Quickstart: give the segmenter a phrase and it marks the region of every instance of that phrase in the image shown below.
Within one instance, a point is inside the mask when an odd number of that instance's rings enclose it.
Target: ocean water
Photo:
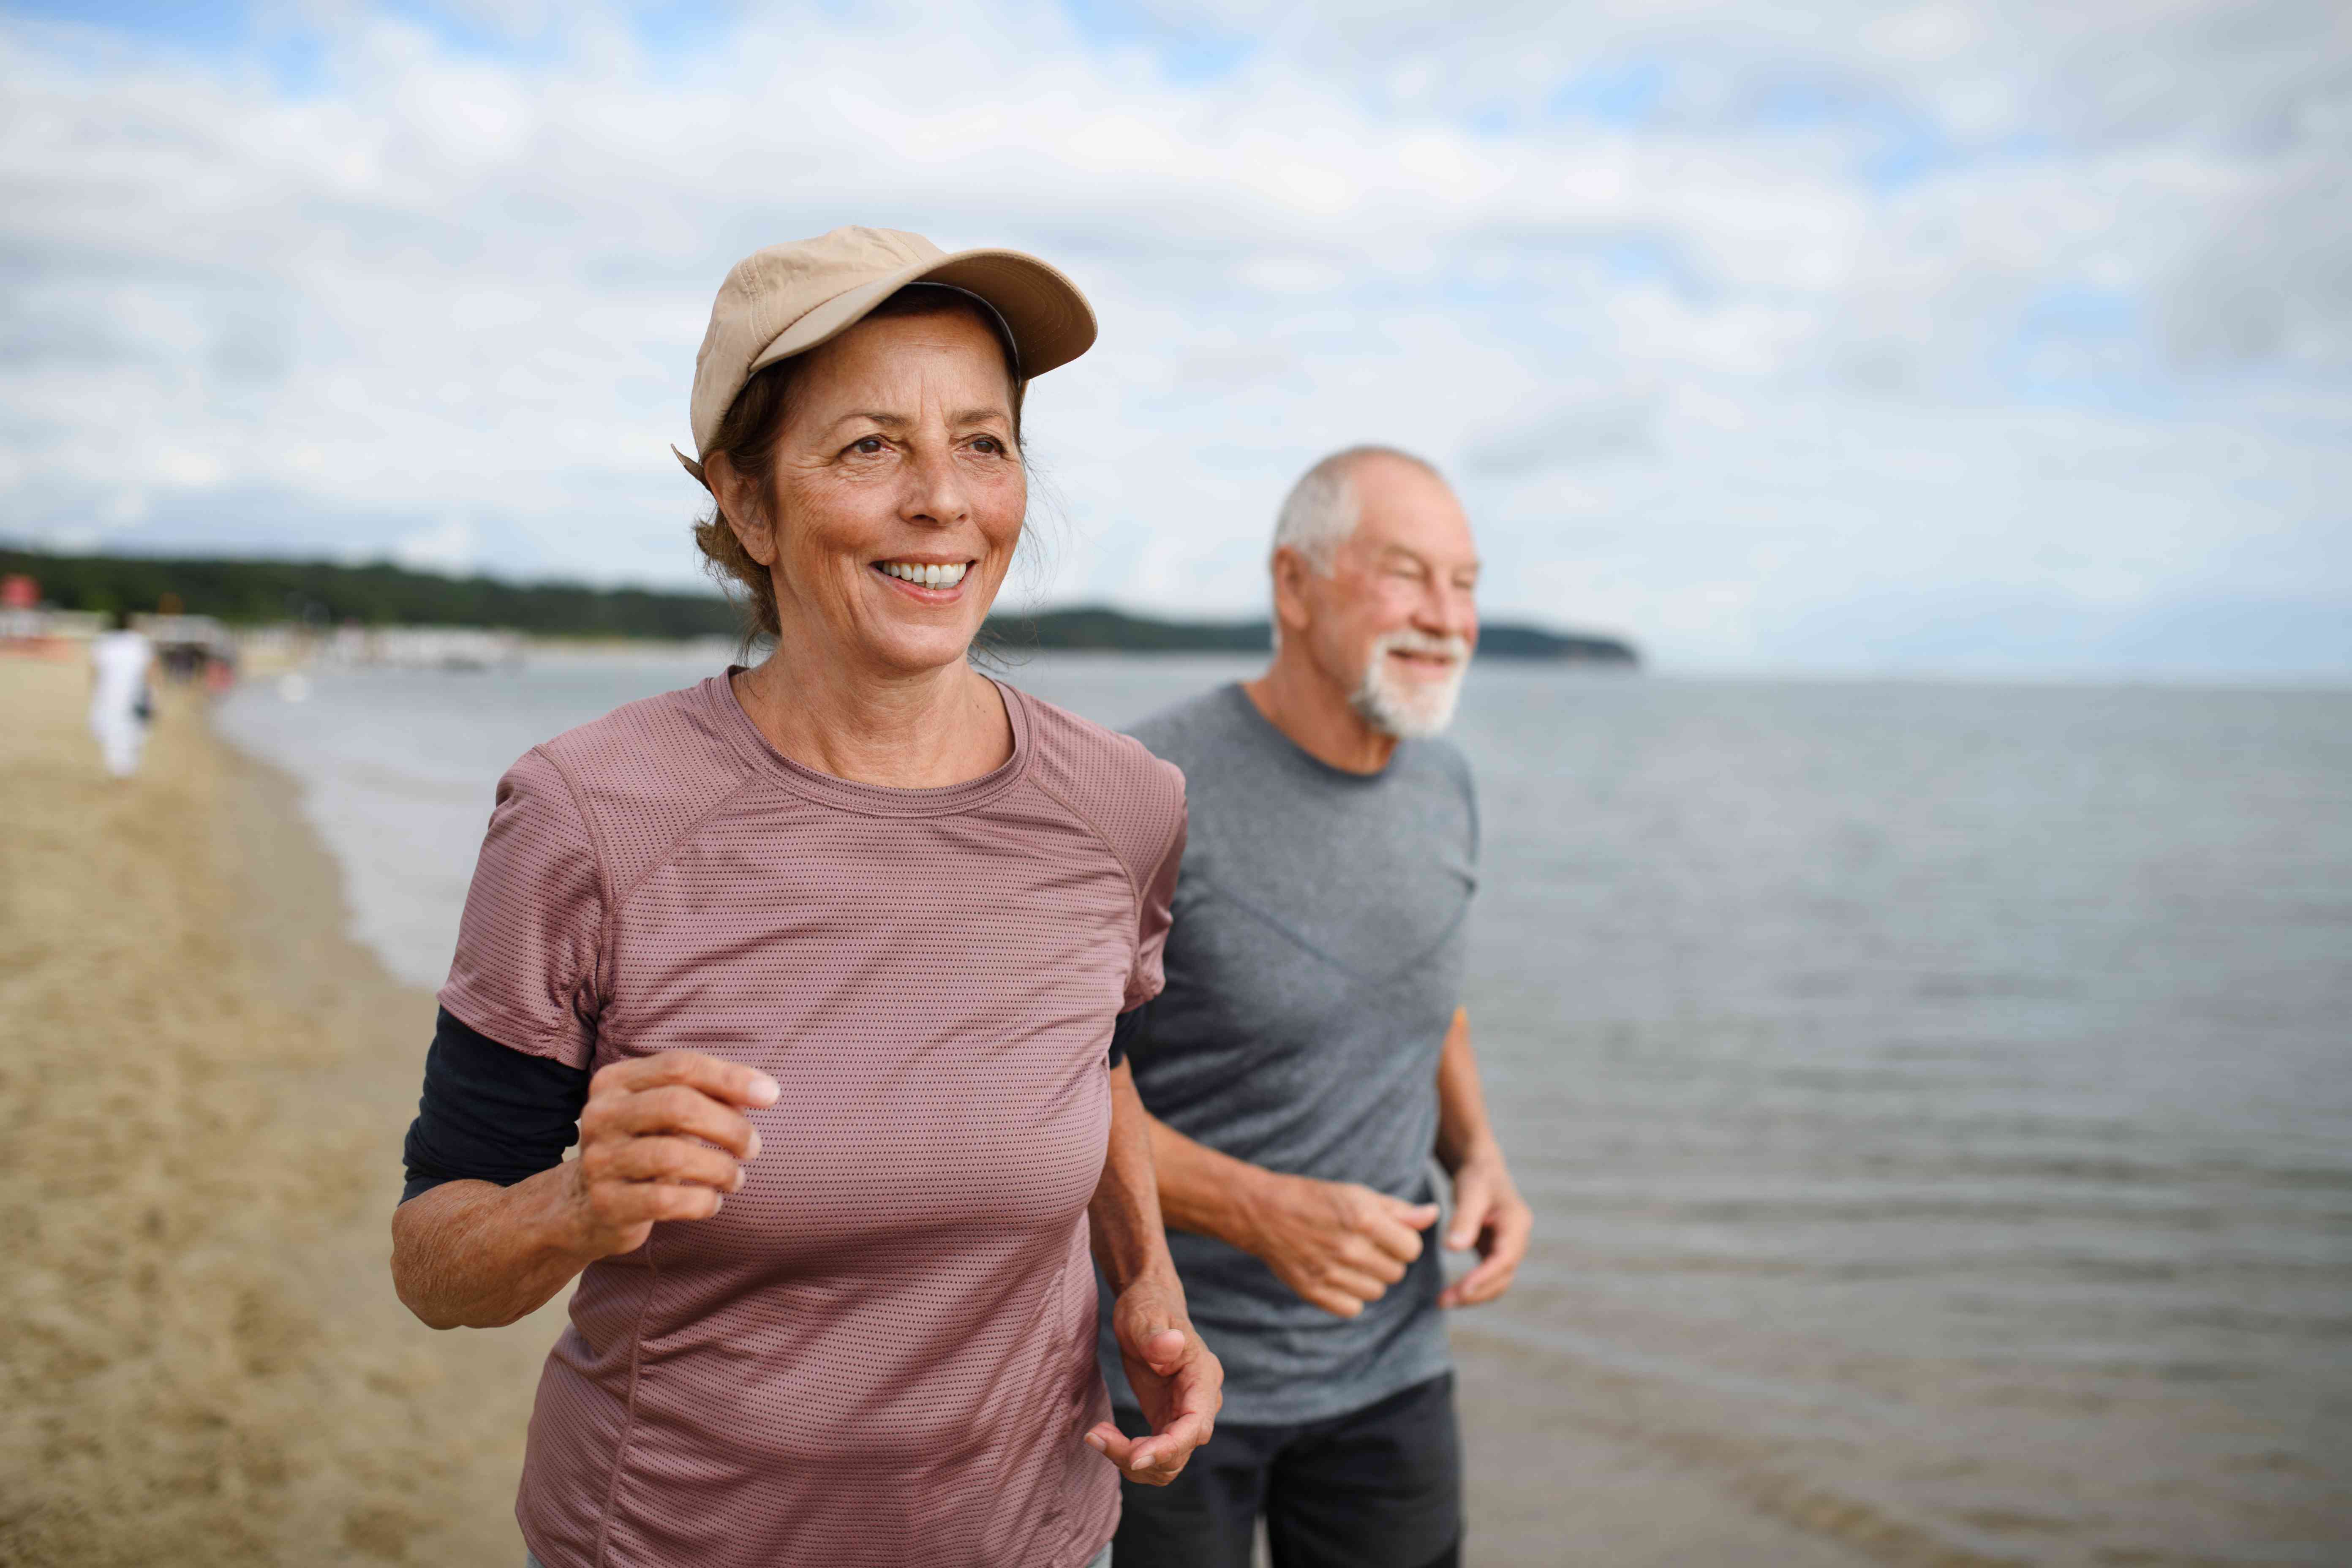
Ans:
[[[1511,1355],[1573,1424],[1667,1456],[1758,1507],[1850,1545],[1857,1562],[2116,1565],[2352,1563],[2352,692],[1681,681],[1482,665],[1455,730],[1480,778],[1486,843],[1468,1001],[1498,1125],[1540,1224],[1537,1250],[1507,1301],[1457,1319],[1457,1333]],[[625,700],[709,674],[709,657],[549,658],[494,674],[330,670],[299,704],[256,684],[223,708],[226,733],[301,779],[306,810],[345,865],[357,933],[415,984],[438,983],[498,772],[529,744]],[[1017,685],[1115,726],[1251,667],[1224,660],[1037,658],[1006,673]]]

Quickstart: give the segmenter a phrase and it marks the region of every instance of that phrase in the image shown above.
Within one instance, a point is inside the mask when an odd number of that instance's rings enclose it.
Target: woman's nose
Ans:
[[[908,492],[903,514],[908,521],[946,527],[964,521],[970,512],[969,500],[951,454],[946,451],[918,451],[908,468]]]

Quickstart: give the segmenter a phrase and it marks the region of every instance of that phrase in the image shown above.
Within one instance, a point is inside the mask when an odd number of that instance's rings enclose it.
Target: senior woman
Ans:
[[[765,662],[620,710],[531,750],[503,777],[460,930],[393,1232],[401,1299],[435,1327],[510,1323],[580,1278],[538,1392],[517,1514],[544,1568],[743,1568],[806,1563],[1070,1568],[1107,1559],[1122,1475],[1164,1484],[1212,1429],[1222,1372],[1192,1330],[1162,1236],[1143,1116],[1119,1051],[1132,1011],[1156,993],[1184,825],[1181,776],[1139,746],[978,674],[965,658],[1021,539],[1026,499],[1020,417],[1025,383],[1091,344],[1094,317],[1073,284],[1039,260],[1000,250],[946,255],[917,235],[855,228],[757,252],[725,279],[697,366],[691,422],[716,510],[697,541],[746,590],[774,650]],[[1092,1256],[1116,1290],[1115,1330],[1156,1429],[1130,1443],[1113,1424],[1095,1360]]]

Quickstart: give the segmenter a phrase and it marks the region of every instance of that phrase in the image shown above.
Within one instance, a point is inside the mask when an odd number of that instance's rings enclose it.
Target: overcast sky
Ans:
[[[1046,484],[1021,602],[1093,600],[1193,616],[1255,611],[1272,511],[1296,473],[1330,447],[1378,439],[1424,452],[1455,478],[1481,532],[1488,615],[1622,631],[1680,668],[2352,673],[2352,6],[2336,0],[2035,0],[2011,5],[1668,0],[1349,7],[1246,3],[601,7],[573,4],[135,5],[0,5],[0,533],[55,547],[319,554],[533,576],[689,584],[695,488],[677,469],[693,356],[718,279],[750,248],[856,221],[1036,251],[1077,279],[1102,318],[1097,349],[1033,391],[1030,449]]]

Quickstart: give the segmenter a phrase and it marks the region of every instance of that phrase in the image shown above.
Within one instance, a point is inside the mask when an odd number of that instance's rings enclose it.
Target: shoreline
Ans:
[[[0,805],[21,827],[7,851],[5,939],[30,961],[0,984],[0,1012],[22,1024],[0,1047],[0,1088],[28,1110],[0,1167],[0,1211],[26,1241],[0,1291],[21,1332],[0,1359],[0,1561],[79,1566],[151,1562],[166,1542],[174,1563],[520,1563],[511,1500],[539,1365],[561,1327],[564,1296],[508,1330],[436,1333],[414,1321],[389,1288],[387,1224],[435,1005],[352,938],[341,868],[299,810],[297,781],[212,732],[201,697],[169,689],[142,776],[119,786],[100,776],[81,721],[82,673],[76,665],[0,659],[0,698],[24,721],[0,744]],[[1844,1511],[1752,1484],[1717,1456],[1644,1440],[1606,1375],[1484,1331],[1473,1313],[1454,1321],[1474,1568],[1605,1562],[1615,1568],[1759,1560],[1784,1568],[1953,1561]],[[38,1049],[41,1041],[90,1042],[106,1057]]]

